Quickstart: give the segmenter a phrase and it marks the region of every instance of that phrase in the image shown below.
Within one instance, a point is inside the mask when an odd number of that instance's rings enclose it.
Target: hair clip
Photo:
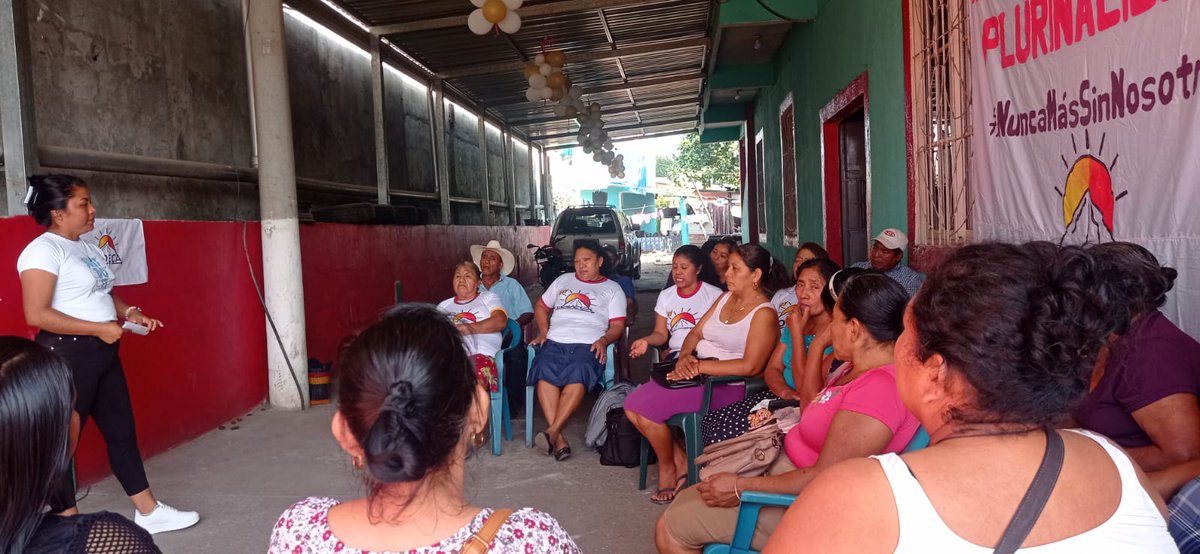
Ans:
[[[843,271],[838,269],[829,279],[827,285],[828,290],[830,295],[835,302],[837,301],[838,297],[837,293],[836,293],[834,284],[836,280],[838,275]]]
[[[27,186],[27,193],[24,200],[24,204],[28,207],[31,202],[36,198],[36,192],[34,186]]]

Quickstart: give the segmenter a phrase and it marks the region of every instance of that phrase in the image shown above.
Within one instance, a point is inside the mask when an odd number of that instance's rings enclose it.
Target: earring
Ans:
[[[359,456],[352,456],[352,465],[357,469],[363,469],[363,458]]]
[[[486,434],[480,431],[472,432],[471,438],[472,446],[478,448],[482,446],[486,441]]]

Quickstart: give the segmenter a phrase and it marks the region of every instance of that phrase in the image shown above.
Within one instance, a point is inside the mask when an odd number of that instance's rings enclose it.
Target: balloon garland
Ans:
[[[625,175],[624,156],[615,153],[613,143],[604,128],[606,123],[601,116],[602,109],[600,105],[594,102],[589,104],[575,116],[580,125],[580,131],[576,138],[585,154],[591,153],[594,161],[605,164],[608,168],[610,177],[624,179]],[[572,90],[570,94],[576,94],[577,90]]]
[[[566,59],[565,53],[558,51],[544,51],[544,47],[549,42],[543,39],[543,53],[537,55],[533,61],[525,65],[524,74],[529,86],[526,92],[527,101],[552,100],[559,101],[566,97],[568,91],[571,87],[570,79],[563,71]]]
[[[468,17],[467,23],[470,31],[477,35],[484,35],[496,29],[508,34],[516,34],[521,27],[521,17],[514,11],[520,8],[524,0],[470,0],[476,8]]]

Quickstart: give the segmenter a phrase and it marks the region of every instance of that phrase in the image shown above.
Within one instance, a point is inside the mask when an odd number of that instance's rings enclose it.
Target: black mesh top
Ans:
[[[47,514],[26,550],[26,554],[161,554],[149,533],[121,515],[109,512],[100,512],[64,517]]]

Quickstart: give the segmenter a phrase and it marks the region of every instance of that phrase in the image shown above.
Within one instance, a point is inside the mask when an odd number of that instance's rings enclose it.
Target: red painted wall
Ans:
[[[117,288],[117,295],[164,321],[166,327],[149,337],[132,336],[122,341],[122,358],[128,378],[143,456],[149,457],[190,440],[253,408],[266,397],[266,333],[263,315],[249,275],[242,240],[243,224],[236,222],[145,221],[150,283]],[[469,257],[469,245],[497,238],[518,256],[518,273],[527,284],[537,273],[526,243],[545,244],[550,231],[545,227],[407,227],[318,224],[301,226],[301,238],[309,354],[329,361],[344,338],[367,324],[393,302],[394,281],[402,280],[405,300],[437,302],[452,295],[449,284],[452,265]],[[0,334],[31,336],[35,332],[24,323],[16,261],[22,248],[42,231],[29,217],[0,218],[0,330]],[[104,447],[94,424],[87,425],[77,456],[80,479],[85,483],[95,482],[109,473]],[[256,278],[261,282],[261,243],[258,223],[245,225],[246,241]]]

